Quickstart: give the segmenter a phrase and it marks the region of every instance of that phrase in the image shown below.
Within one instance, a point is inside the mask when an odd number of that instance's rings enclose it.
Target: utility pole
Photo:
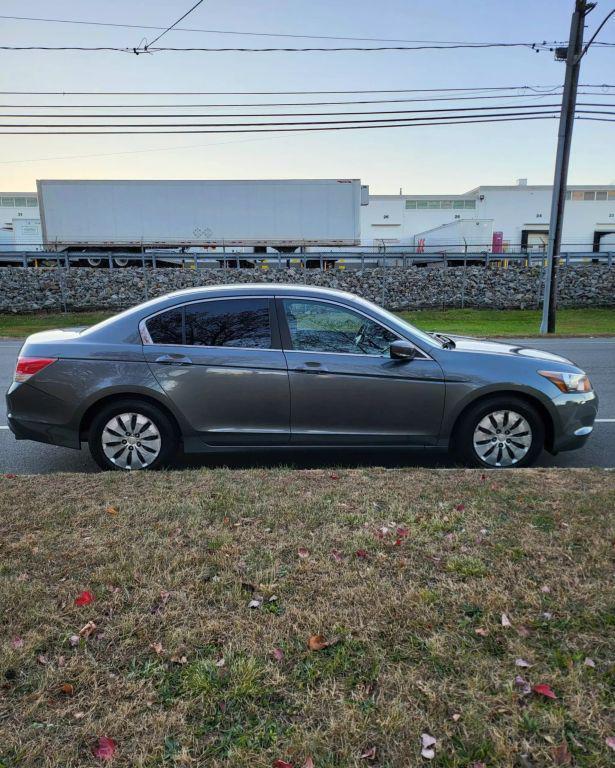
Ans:
[[[547,251],[547,265],[544,288],[542,321],[540,329],[540,334],[555,333],[556,300],[557,290],[557,269],[561,246],[563,219],[571,143],[583,42],[585,16],[595,7],[596,3],[579,0],[575,0],[575,9],[572,16],[568,46],[564,51],[556,50],[556,57],[563,59],[565,51],[566,70],[560,117],[549,229],[549,235]]]

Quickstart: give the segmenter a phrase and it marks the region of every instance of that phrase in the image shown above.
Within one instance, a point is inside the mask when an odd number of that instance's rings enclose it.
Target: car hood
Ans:
[[[501,355],[523,357],[548,361],[565,363],[569,365],[574,365],[573,362],[563,357],[546,351],[511,343],[498,342],[475,338],[454,336],[449,334],[449,337],[453,339],[455,343],[455,350],[479,354]]]

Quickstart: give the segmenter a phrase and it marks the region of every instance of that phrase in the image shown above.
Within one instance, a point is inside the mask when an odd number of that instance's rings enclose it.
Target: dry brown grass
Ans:
[[[100,763],[91,754],[92,743],[103,734],[118,742],[113,766],[270,766],[279,757],[300,768],[309,755],[317,768],[375,766],[398,768],[428,764],[420,754],[420,733],[437,737],[435,766],[552,766],[553,748],[566,740],[576,766],[608,766],[613,756],[604,740],[615,733],[612,719],[615,637],[614,597],[612,589],[615,531],[615,474],[603,470],[527,471],[482,475],[476,471],[382,470],[288,471],[276,469],[0,478],[0,766],[88,766]],[[522,694],[513,681],[518,673],[532,683],[549,683],[558,699]],[[309,651],[306,641],[315,633],[337,642],[322,651]],[[73,648],[69,639],[91,620],[97,629]],[[76,607],[73,600],[83,590],[91,590],[97,599],[88,606]],[[519,657],[533,664],[527,671],[514,665]],[[501,626],[502,612],[510,618],[511,628]],[[360,756],[375,747],[375,760]]]

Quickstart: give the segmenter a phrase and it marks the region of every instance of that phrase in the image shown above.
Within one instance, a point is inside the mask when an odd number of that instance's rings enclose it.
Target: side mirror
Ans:
[[[403,340],[396,340],[390,346],[390,357],[394,359],[409,361],[416,357],[416,348],[410,342]]]

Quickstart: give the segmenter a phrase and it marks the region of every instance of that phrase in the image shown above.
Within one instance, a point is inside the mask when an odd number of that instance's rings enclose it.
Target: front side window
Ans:
[[[336,305],[322,302],[294,300],[289,299],[283,301],[286,318],[290,333],[291,342],[293,350],[320,352],[373,355],[377,356],[387,354],[391,343],[398,338],[394,333],[364,316]]]
[[[244,299],[206,301],[185,306],[185,324],[186,344],[198,346],[271,349],[271,332],[268,300],[260,298],[248,298]]]

